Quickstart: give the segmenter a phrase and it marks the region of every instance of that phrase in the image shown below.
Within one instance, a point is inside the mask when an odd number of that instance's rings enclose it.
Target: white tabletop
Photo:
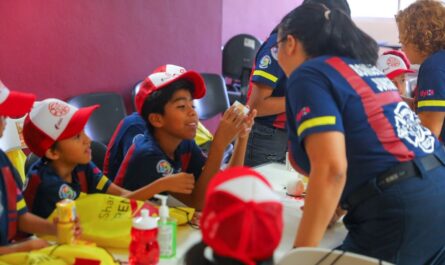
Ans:
[[[292,248],[299,223],[302,216],[302,212],[300,208],[305,202],[301,199],[296,199],[285,195],[285,188],[288,181],[299,177],[297,173],[286,169],[285,165],[276,163],[269,163],[255,168],[259,172],[268,179],[272,185],[274,190],[279,194],[282,199],[284,209],[283,213],[284,227],[283,235],[279,246],[275,253],[275,259],[278,260]],[[189,248],[201,240],[201,235],[200,231],[187,225],[178,227],[177,242],[177,253],[176,258],[167,260],[161,259],[159,265],[166,265],[181,264],[182,258]],[[337,223],[335,226],[327,231],[319,247],[329,248],[333,248],[340,245],[346,235],[346,230],[341,223]],[[111,250],[115,257],[121,261],[126,261],[128,253],[121,253]]]

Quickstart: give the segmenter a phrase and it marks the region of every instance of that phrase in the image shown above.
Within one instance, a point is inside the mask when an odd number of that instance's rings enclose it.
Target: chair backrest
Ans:
[[[243,79],[247,71],[247,78],[249,75],[254,63],[256,54],[261,44],[259,40],[255,37],[251,35],[247,34],[240,34],[233,37],[224,45],[222,62],[223,62],[222,70],[223,76],[232,78],[232,79],[244,81]]]
[[[107,149],[107,146],[104,144],[100,142],[94,141],[92,141],[91,144],[92,160],[95,165],[102,171],[103,169],[103,165]]]
[[[348,252],[343,253],[343,251],[337,250],[333,251],[329,249],[304,247],[302,248],[298,248],[291,251],[278,262],[277,265],[293,265],[297,264],[314,265],[316,264],[321,265],[328,265],[332,264],[339,265],[374,265],[379,264],[390,265],[391,263],[380,261],[374,258],[369,257]]]
[[[202,98],[194,101],[195,107],[199,117],[199,119],[204,120],[209,119],[223,112],[229,108],[229,101],[228,97],[227,90],[224,80],[221,75],[212,73],[201,73],[206,85],[206,95]]]
[[[132,101],[134,110],[137,111],[135,99],[136,95],[138,92],[140,88],[143,81],[143,80],[139,81],[134,85],[134,86],[131,93],[132,95]]]
[[[126,115],[125,105],[122,97],[118,94],[110,92],[104,92],[100,93],[92,93],[80,95],[69,99],[67,102],[77,107],[84,107],[96,104],[101,104],[100,108],[94,111],[85,128],[86,132],[93,140],[108,144],[114,131],[119,123]]]
[[[107,146],[100,142],[95,141],[91,141],[92,160],[95,165],[101,170],[103,169],[103,164],[105,157]],[[40,157],[39,157],[33,153],[29,153],[25,162],[25,174],[27,174],[30,168]]]

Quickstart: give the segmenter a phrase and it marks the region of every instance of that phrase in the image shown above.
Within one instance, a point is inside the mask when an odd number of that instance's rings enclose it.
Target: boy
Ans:
[[[36,216],[28,212],[27,208],[22,196],[21,189],[22,183],[19,175],[6,156],[4,152],[0,150],[0,165],[1,169],[0,176],[0,255],[3,254],[32,250],[42,248],[48,245],[46,241],[39,239],[34,239],[28,240],[18,243],[12,243],[15,236],[18,231],[33,233],[49,234],[56,235],[56,226],[52,223]],[[0,138],[5,128],[6,117],[20,117],[26,114],[30,109],[35,100],[35,96],[31,94],[15,92],[7,89],[0,80]]]
[[[406,84],[405,73],[412,73],[416,72],[410,69],[410,63],[408,59],[403,52],[395,50],[389,50],[391,51],[384,52],[378,59],[376,64],[377,68],[383,72],[394,84],[398,88],[399,94],[403,97],[408,97],[406,90]]]
[[[28,173],[29,180],[25,192],[25,199],[32,212],[46,219],[53,211],[57,202],[63,199],[78,199],[80,192],[89,193],[105,193],[140,200],[150,199],[154,194],[167,191],[182,193],[190,193],[194,184],[194,178],[186,174],[180,174],[162,179],[155,183],[142,187],[134,192],[130,192],[112,183],[91,161],[90,139],[84,132],[85,125],[94,110],[100,106],[97,105],[78,109],[58,99],[47,99],[35,105],[25,120],[23,131],[25,141],[30,150],[42,159],[32,165]]]
[[[136,97],[136,105],[139,113],[147,121],[148,129],[143,137],[135,139],[133,144],[127,153],[114,182],[128,189],[133,190],[149,183],[158,181],[168,176],[173,176],[185,172],[190,173],[197,181],[191,194],[174,194],[179,200],[188,205],[201,209],[207,184],[214,174],[219,172],[224,150],[233,140],[237,139],[232,157],[228,166],[243,165],[247,139],[257,111],[251,111],[246,117],[235,107],[229,108],[224,114],[218,128],[206,159],[199,148],[193,140],[195,136],[198,122],[198,117],[193,105],[193,99],[198,99],[205,95],[205,87],[203,79],[197,72],[187,71],[181,67],[173,65],[166,65],[157,69],[145,79]]]
[[[103,173],[113,182],[121,164],[128,150],[134,142],[135,137],[142,137],[147,129],[147,123],[138,112],[135,112],[121,120],[108,144],[103,166]],[[194,138],[200,149],[206,152],[214,136],[203,126],[201,122],[198,122],[197,134]]]

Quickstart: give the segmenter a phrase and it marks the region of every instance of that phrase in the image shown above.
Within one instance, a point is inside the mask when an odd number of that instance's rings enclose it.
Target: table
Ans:
[[[298,226],[302,216],[302,212],[300,208],[304,203],[303,199],[286,196],[285,189],[287,182],[300,176],[297,172],[288,170],[284,164],[274,163],[269,163],[253,168],[262,174],[271,184],[273,188],[279,195],[284,206],[283,216],[284,226],[283,235],[280,243],[275,253],[275,260],[278,260],[282,257],[292,248]],[[197,243],[201,240],[201,235],[200,231],[189,226],[179,226],[177,236],[177,254],[175,259],[165,260],[160,260],[159,265],[166,265],[181,264],[182,258],[190,247]],[[342,223],[338,223],[331,228],[327,230],[323,239],[320,244],[320,247],[329,248],[333,248],[340,245],[346,235],[346,230]],[[128,257],[128,253],[124,253],[112,250],[111,251],[117,260],[126,261]]]

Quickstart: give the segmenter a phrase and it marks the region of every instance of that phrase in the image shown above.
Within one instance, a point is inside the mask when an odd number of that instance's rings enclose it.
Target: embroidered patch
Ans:
[[[138,134],[136,135],[135,135],[132,141],[133,145],[137,139],[145,137],[144,136],[144,134]]]
[[[435,90],[430,89],[428,90],[424,90],[420,91],[420,97],[425,98],[423,97],[434,96],[435,92]]]
[[[303,107],[298,113],[296,117],[297,122],[298,122],[305,116],[311,112],[311,111],[309,107]]]
[[[162,174],[163,176],[167,176],[172,174],[173,172],[173,168],[169,162],[165,160],[160,160],[157,164],[156,168],[158,173]]]
[[[69,185],[65,184],[64,184],[60,186],[59,191],[59,198],[62,199],[71,199],[73,200],[77,198],[77,194]]]
[[[268,67],[271,64],[272,60],[271,62],[271,57],[268,55],[266,55],[261,58],[259,68],[264,69]]]
[[[420,120],[417,115],[413,112],[405,102],[400,102],[394,111],[395,117],[394,115],[397,131],[399,137],[405,140],[417,148],[419,148],[426,153],[432,153],[434,150],[435,139],[432,135],[431,131],[427,129],[420,124]]]

